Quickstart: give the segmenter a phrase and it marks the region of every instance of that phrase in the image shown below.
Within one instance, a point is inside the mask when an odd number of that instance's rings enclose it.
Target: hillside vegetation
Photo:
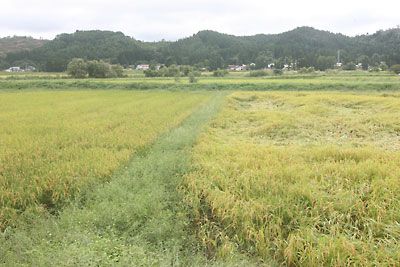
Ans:
[[[40,69],[48,71],[64,71],[69,61],[73,58],[81,58],[89,60],[100,59],[124,65],[138,64],[142,62],[167,64],[192,65],[213,69],[222,68],[229,64],[247,64],[253,62],[261,68],[273,62],[277,67],[281,67],[285,64],[294,63],[298,68],[312,66],[322,70],[332,66],[336,61],[337,51],[341,50],[341,61],[345,63],[363,63],[364,67],[379,65],[383,61],[390,65],[400,63],[400,29],[391,29],[384,31],[379,31],[371,35],[364,35],[352,37],[319,30],[309,27],[300,27],[290,31],[279,34],[261,34],[253,36],[234,36],[211,31],[202,31],[190,37],[173,42],[140,42],[119,32],[101,31],[78,31],[72,34],[62,34],[39,48],[29,51],[8,53],[4,64],[12,64],[16,62],[27,61],[35,63]]]
[[[13,36],[15,37],[10,37],[0,38],[0,58],[5,57],[7,53],[24,51],[29,50],[43,46],[49,40],[36,39],[29,37],[25,37]]]

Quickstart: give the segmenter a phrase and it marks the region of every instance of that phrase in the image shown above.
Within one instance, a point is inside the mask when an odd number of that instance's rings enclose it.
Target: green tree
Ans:
[[[390,70],[396,73],[396,74],[400,74],[400,64],[394,64],[396,65],[392,65],[390,69],[392,69]]]
[[[272,52],[268,51],[264,51],[260,53],[259,53],[255,60],[256,68],[257,69],[262,69],[268,67],[269,64],[273,63],[274,59],[273,58]]]
[[[110,64],[105,62],[101,60],[97,61],[98,60],[92,60],[94,61],[89,61],[87,64],[88,73],[89,77],[94,78],[110,78],[117,77],[117,75],[113,70]]]
[[[370,63],[371,65],[376,67],[379,66],[382,61],[382,58],[384,58],[380,55],[376,53],[374,53],[371,58]]]
[[[193,67],[186,65],[182,65],[184,66],[180,66],[179,68],[180,72],[184,75],[182,76],[188,76],[189,74],[189,73],[193,72]]]
[[[9,67],[9,63],[5,60],[1,58],[0,59],[0,71],[5,69]]]
[[[368,56],[364,55],[363,55],[359,57],[358,60],[359,63],[362,63],[362,69],[364,70],[368,70],[370,63],[370,58]]]
[[[379,65],[379,68],[383,71],[385,71],[389,69],[389,68],[385,62],[381,62]]]
[[[325,56],[319,55],[316,61],[316,68],[322,71],[333,68],[335,63],[336,63],[336,58],[333,56]]]
[[[349,71],[352,70],[356,70],[356,65],[352,62],[348,62],[350,63],[346,63],[343,67],[343,70]]]
[[[114,65],[111,65],[111,69],[113,73],[114,73],[116,77],[124,77],[124,70],[122,66],[118,64]]]
[[[179,76],[180,78],[181,74],[179,68],[174,64],[167,67],[163,68],[160,70],[162,74],[161,76],[168,77],[174,77]]]
[[[68,64],[67,69],[67,74],[74,78],[85,78],[88,74],[88,66],[86,62],[83,59],[79,58],[75,58]]]
[[[190,72],[188,75],[189,82],[192,83],[197,83],[198,79],[197,79],[195,74],[194,72]]]
[[[229,73],[227,70],[222,69],[218,69],[214,71],[213,74],[214,77],[223,77]]]
[[[224,59],[218,53],[214,51],[211,55],[210,54],[211,58],[209,58],[209,66],[211,70],[216,70],[222,68],[224,64]]]

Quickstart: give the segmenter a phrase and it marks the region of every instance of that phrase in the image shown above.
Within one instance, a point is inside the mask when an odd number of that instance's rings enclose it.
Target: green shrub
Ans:
[[[124,70],[122,66],[118,64],[116,65],[111,65],[111,69],[113,73],[114,71],[115,76],[118,77],[124,77]]]
[[[298,71],[298,73],[305,74],[309,73],[313,73],[315,72],[315,68],[313,67],[307,67],[309,68],[304,67],[302,69],[301,67]]]
[[[381,62],[379,66],[379,68],[383,71],[385,71],[389,69],[389,68],[385,62]]]
[[[283,70],[281,69],[274,69],[273,71],[274,75],[282,75],[283,74]]]
[[[269,75],[267,71],[263,70],[257,70],[255,71],[250,71],[249,76],[252,77],[260,77],[267,76]]]
[[[87,62],[79,58],[75,58],[68,64],[67,69],[67,73],[74,78],[84,78],[88,76],[92,78],[109,78],[122,77],[124,76],[123,71],[123,67],[120,65],[112,65],[106,62],[100,60],[100,61],[95,60]]]
[[[222,69],[218,69],[214,71],[213,74],[214,77],[223,77],[229,73],[227,70]]]
[[[396,74],[400,74],[400,64],[396,64],[391,66],[390,70],[396,73]]]
[[[343,70],[349,70],[347,71],[352,70],[356,70],[356,65],[352,62],[348,62],[350,63],[346,63],[343,67]]]
[[[101,60],[100,61],[94,60],[88,62],[88,73],[89,77],[94,78],[108,78],[113,77],[115,76],[111,69],[110,64],[107,63]]]
[[[369,69],[369,72],[379,72],[381,69],[378,67],[373,67]]]
[[[187,76],[188,70],[189,70],[187,66],[183,66],[181,72],[181,67],[179,67],[175,65],[172,65],[168,67],[164,67],[158,70],[148,70],[144,71],[145,76],[148,77],[168,77]]]
[[[197,83],[198,79],[196,77],[194,72],[190,72],[188,75],[189,83]]]
[[[146,70],[144,71],[145,77],[161,77],[161,72],[156,70],[148,69],[150,70]]]
[[[67,74],[74,78],[85,78],[88,74],[88,66],[86,62],[83,59],[79,58],[75,58],[68,64],[67,69]]]

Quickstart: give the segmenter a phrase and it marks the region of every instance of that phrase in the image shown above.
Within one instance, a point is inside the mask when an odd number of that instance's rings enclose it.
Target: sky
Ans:
[[[105,30],[120,31],[127,35],[143,41],[175,40],[193,35],[201,30],[212,30],[235,35],[251,35],[261,33],[279,33],[290,30],[300,26],[308,26],[337,33],[339,32],[351,36],[375,32],[381,29],[393,28],[400,24],[400,0],[382,0],[378,1],[362,0],[337,0],[333,1],[315,0],[264,0],[231,0],[227,1],[219,0],[111,0],[0,0],[0,37],[19,35],[50,39],[61,33],[71,33],[77,30]]]

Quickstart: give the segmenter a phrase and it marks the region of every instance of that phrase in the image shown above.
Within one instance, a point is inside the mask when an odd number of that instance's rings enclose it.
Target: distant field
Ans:
[[[127,161],[136,152],[156,139],[160,134],[177,125],[209,97],[204,94],[177,92],[138,92],[113,90],[105,91],[81,91],[68,91],[0,92],[0,229],[15,222],[18,214],[26,210],[42,210],[57,211],[70,197],[96,183],[107,181],[108,177]]]
[[[194,170],[186,177],[184,185],[188,201],[194,209],[198,236],[210,255],[227,257],[236,250],[244,251],[267,261],[272,257],[277,263],[292,266],[396,266],[400,261],[400,120],[400,93],[383,93],[293,92],[272,92],[268,93],[236,92],[226,99],[225,107],[200,139],[194,151]]]
[[[128,78],[108,79],[71,79],[67,77],[65,73],[19,73],[15,74],[5,73],[0,73],[0,90],[21,89],[111,89],[143,90],[160,89],[205,90],[257,90],[261,91],[274,90],[288,91],[293,90],[339,90],[346,91],[351,90],[362,91],[381,90],[379,91],[400,90],[400,77],[392,73],[387,72],[375,73],[361,72],[357,71],[353,72],[343,72],[321,73],[302,75],[291,72],[281,76],[249,77],[249,72],[233,72],[225,77],[212,77],[210,73],[205,73],[199,78],[197,83],[190,84],[187,77],[182,77],[177,81],[173,78],[145,78],[142,72],[128,73]]]

